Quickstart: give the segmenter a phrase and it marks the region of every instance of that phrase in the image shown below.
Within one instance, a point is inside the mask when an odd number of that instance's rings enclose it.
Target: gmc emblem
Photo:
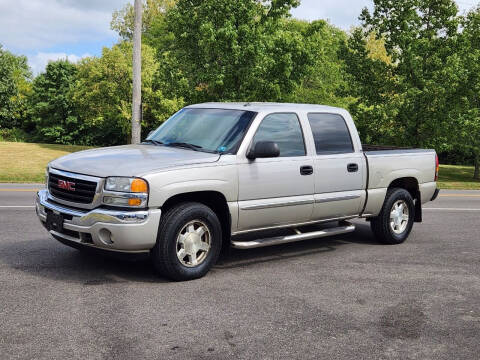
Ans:
[[[58,180],[58,186],[61,190],[62,189],[70,191],[75,191],[75,184],[76,183],[63,180]]]

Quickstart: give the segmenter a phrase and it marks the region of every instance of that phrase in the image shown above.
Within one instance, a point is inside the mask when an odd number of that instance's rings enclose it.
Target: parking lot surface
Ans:
[[[0,185],[0,359],[11,359],[293,359],[480,359],[480,191],[443,191],[438,200],[426,206],[423,224],[416,224],[408,242],[398,246],[381,245],[375,241],[365,220],[354,221],[358,230],[351,234],[249,251],[232,250],[205,278],[189,282],[176,283],[157,277],[148,261],[129,262],[83,253],[65,246],[52,239],[38,222],[33,207],[34,190],[40,185]]]

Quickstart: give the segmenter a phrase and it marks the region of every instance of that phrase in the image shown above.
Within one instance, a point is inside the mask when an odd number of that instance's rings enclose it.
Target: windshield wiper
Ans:
[[[160,141],[155,140],[151,139],[146,139],[143,143],[145,144],[150,143],[158,146],[163,145],[165,144]]]
[[[171,143],[166,143],[165,146],[179,147],[186,148],[190,149],[190,150],[203,152],[215,154],[219,154],[220,152],[218,151],[206,149],[199,145],[183,142],[169,142]]]
[[[190,149],[196,151],[198,151],[204,147],[197,145],[184,142],[172,142],[165,145],[169,146],[178,147],[182,147]]]

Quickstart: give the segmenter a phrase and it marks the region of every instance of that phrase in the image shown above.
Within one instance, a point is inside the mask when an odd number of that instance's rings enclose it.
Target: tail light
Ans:
[[[434,181],[437,181],[438,180],[439,168],[439,162],[438,155],[436,155],[435,163],[436,161],[435,168],[435,177]]]

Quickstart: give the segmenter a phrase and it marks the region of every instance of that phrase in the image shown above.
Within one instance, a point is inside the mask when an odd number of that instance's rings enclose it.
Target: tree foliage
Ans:
[[[297,1],[287,0],[277,1],[235,0],[180,0],[167,14],[166,29],[170,35],[170,41],[162,44],[158,49],[160,60],[163,64],[158,79],[170,91],[183,94],[187,102],[234,100],[281,100],[293,91],[304,75],[311,59],[300,34],[281,25],[292,6],[297,5]]]
[[[365,8],[360,17],[362,21],[362,28],[356,30],[350,39],[346,59],[357,94],[357,100],[351,108],[373,141],[384,139],[390,142],[414,146],[432,146],[443,147],[445,140],[440,131],[445,120],[445,110],[447,105],[441,95],[444,90],[440,84],[444,66],[448,59],[455,51],[458,28],[458,9],[453,0],[407,0],[399,2],[387,0],[374,0],[374,8],[372,14]],[[364,39],[373,33],[378,38],[384,41],[386,52],[391,62],[379,60],[368,56]],[[369,118],[373,118],[374,126],[369,128]],[[371,130],[376,128],[381,130],[376,136]]]
[[[285,25],[290,31],[294,31],[301,34],[305,49],[309,52],[311,61],[308,65],[305,74],[302,78],[299,86],[297,86],[290,96],[286,97],[288,101],[293,102],[330,105],[331,106],[347,107],[351,99],[349,95],[348,84],[346,80],[346,74],[345,63],[340,59],[339,54],[340,49],[344,46],[347,40],[347,34],[343,31],[322,20],[310,22],[293,19],[285,20]]]
[[[31,73],[28,66],[26,56],[17,56],[6,50],[4,50],[0,44],[0,128],[5,128],[9,129],[17,127],[21,125],[21,120],[25,117],[26,103],[26,98],[30,92],[31,86],[29,81],[31,77]]]
[[[116,31],[123,40],[130,40],[133,38],[134,18],[134,8],[132,4],[128,2],[122,9],[114,11],[112,16],[112,20],[110,25],[112,30]],[[166,11],[175,5],[176,0],[143,0],[143,10],[144,8],[142,19],[143,32],[146,33],[154,23],[156,23],[165,16]]]
[[[403,125],[396,119],[400,98],[395,91],[396,81],[393,71],[394,66],[380,58],[373,56],[368,48],[367,43],[369,36],[360,28],[355,28],[349,38],[347,46],[341,49],[341,57],[345,62],[348,73],[349,93],[356,99],[350,105],[350,110],[355,120],[363,142],[374,144],[383,143],[395,145],[400,145],[403,140],[403,136],[398,136],[404,133]]]
[[[101,57],[84,59],[78,66],[78,72],[74,95],[74,100],[83,123],[88,127],[92,129],[86,137],[87,143],[110,145],[126,143],[130,137],[132,84],[132,46],[130,42],[124,41],[110,48],[104,48]],[[153,88],[153,81],[158,65],[155,60],[155,51],[147,45],[142,45],[142,84],[143,114],[142,125],[144,129],[150,129],[157,125],[170,114],[180,108],[183,104],[182,99],[164,99],[161,90]]]
[[[480,180],[480,7],[469,12],[461,21],[463,30],[459,36],[457,42],[456,52],[450,56],[445,64],[441,78],[445,96],[445,101],[448,105],[446,110],[447,118],[444,128],[445,133],[444,137],[448,139],[447,146],[448,150],[460,151],[469,154],[473,157],[475,166],[475,178]]]
[[[30,133],[34,132],[34,139],[53,143],[74,144],[81,141],[83,126],[79,124],[72,99],[72,91],[75,81],[75,77],[77,70],[75,65],[66,59],[48,63],[46,71],[35,78],[33,82],[32,94],[29,98],[28,122],[24,122],[24,128]]]

